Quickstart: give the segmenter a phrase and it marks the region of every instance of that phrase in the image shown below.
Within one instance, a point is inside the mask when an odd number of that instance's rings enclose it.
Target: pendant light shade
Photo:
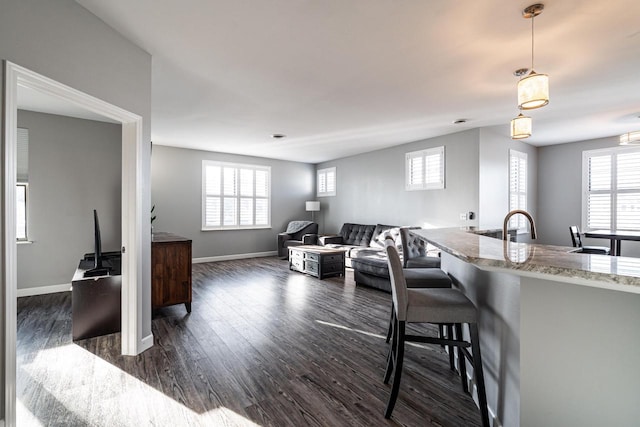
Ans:
[[[547,74],[539,74],[534,71],[534,18],[543,12],[544,4],[534,4],[523,10],[523,17],[526,19],[531,19],[531,72],[525,77],[518,82],[517,89],[518,107],[522,110],[529,110],[543,107],[549,103],[549,79]]]
[[[640,131],[634,131],[636,132],[631,132],[624,134],[620,136],[620,145],[640,145]]]
[[[528,75],[520,80],[517,85],[518,101],[518,107],[523,110],[528,110],[543,107],[549,103],[549,77],[545,74],[539,74],[532,70]]]
[[[532,121],[531,117],[524,116],[521,112],[517,117],[511,120],[511,139],[524,139],[530,137],[532,133]]]

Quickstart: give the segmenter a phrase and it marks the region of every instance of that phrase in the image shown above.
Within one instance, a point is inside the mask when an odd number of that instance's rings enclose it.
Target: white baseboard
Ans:
[[[478,392],[477,385],[474,379],[473,372],[472,373],[473,368],[467,361],[466,370],[466,378],[469,391],[472,398],[475,404],[479,407]],[[495,414],[489,404],[487,410],[488,408],[490,422],[492,427],[503,427],[500,421]],[[454,354],[454,366],[459,370],[460,365],[459,364],[458,354],[456,351]],[[448,348],[446,348],[444,352],[448,353]]]
[[[65,283],[67,284],[52,285],[36,287],[25,288],[21,288],[17,289],[17,297],[33,296],[37,295],[41,295],[60,292],[64,292],[71,291],[71,283]]]
[[[149,334],[149,335],[141,339],[140,344],[140,346],[138,354],[142,353],[143,352],[152,347],[153,347],[154,343],[154,338],[153,334]]]
[[[241,254],[236,254],[219,256],[196,258],[192,258],[192,263],[198,263],[215,262],[231,260],[246,259],[251,258],[264,257],[277,256],[277,251],[270,251],[266,252],[249,253]]]

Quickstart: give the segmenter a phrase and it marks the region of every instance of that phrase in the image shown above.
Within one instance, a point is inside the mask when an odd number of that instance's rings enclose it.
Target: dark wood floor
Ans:
[[[390,388],[382,383],[387,348],[384,339],[391,295],[354,284],[352,277],[319,280],[288,270],[286,261],[270,258],[193,265],[193,311],[189,316],[182,305],[156,311],[152,326],[156,346],[136,357],[120,357],[120,334],[114,334],[73,343],[71,339],[71,305],[69,292],[18,299],[18,426],[371,426],[382,425],[431,426],[479,426],[479,412],[470,397],[462,393],[458,377],[449,370],[446,354],[438,347],[408,346],[400,395],[391,421],[382,418]]]

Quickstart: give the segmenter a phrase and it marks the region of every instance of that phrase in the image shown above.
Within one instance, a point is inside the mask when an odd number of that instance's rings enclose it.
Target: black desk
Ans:
[[[84,278],[84,272],[94,267],[94,262],[91,258],[81,260],[72,280],[72,334],[73,340],[79,340],[121,331],[121,258],[118,254],[107,258],[102,264],[113,267],[109,275]]]
[[[621,240],[640,241],[640,231],[620,231],[600,229],[601,230],[593,230],[584,233],[584,236],[590,238],[601,238],[610,240],[611,255],[620,256],[621,254]]]

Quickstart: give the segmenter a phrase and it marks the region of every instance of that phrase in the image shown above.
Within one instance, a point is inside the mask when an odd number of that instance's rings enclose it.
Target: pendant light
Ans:
[[[530,137],[532,133],[532,121],[531,117],[524,116],[521,112],[517,117],[511,120],[511,139],[524,139]]]
[[[518,96],[518,107],[522,110],[527,110],[539,108],[548,104],[549,100],[549,80],[547,74],[539,74],[534,71],[534,18],[541,13],[544,8],[544,4],[535,4],[528,7],[523,10],[523,17],[526,19],[531,19],[532,24],[531,49],[531,72],[519,81],[517,86]]]

